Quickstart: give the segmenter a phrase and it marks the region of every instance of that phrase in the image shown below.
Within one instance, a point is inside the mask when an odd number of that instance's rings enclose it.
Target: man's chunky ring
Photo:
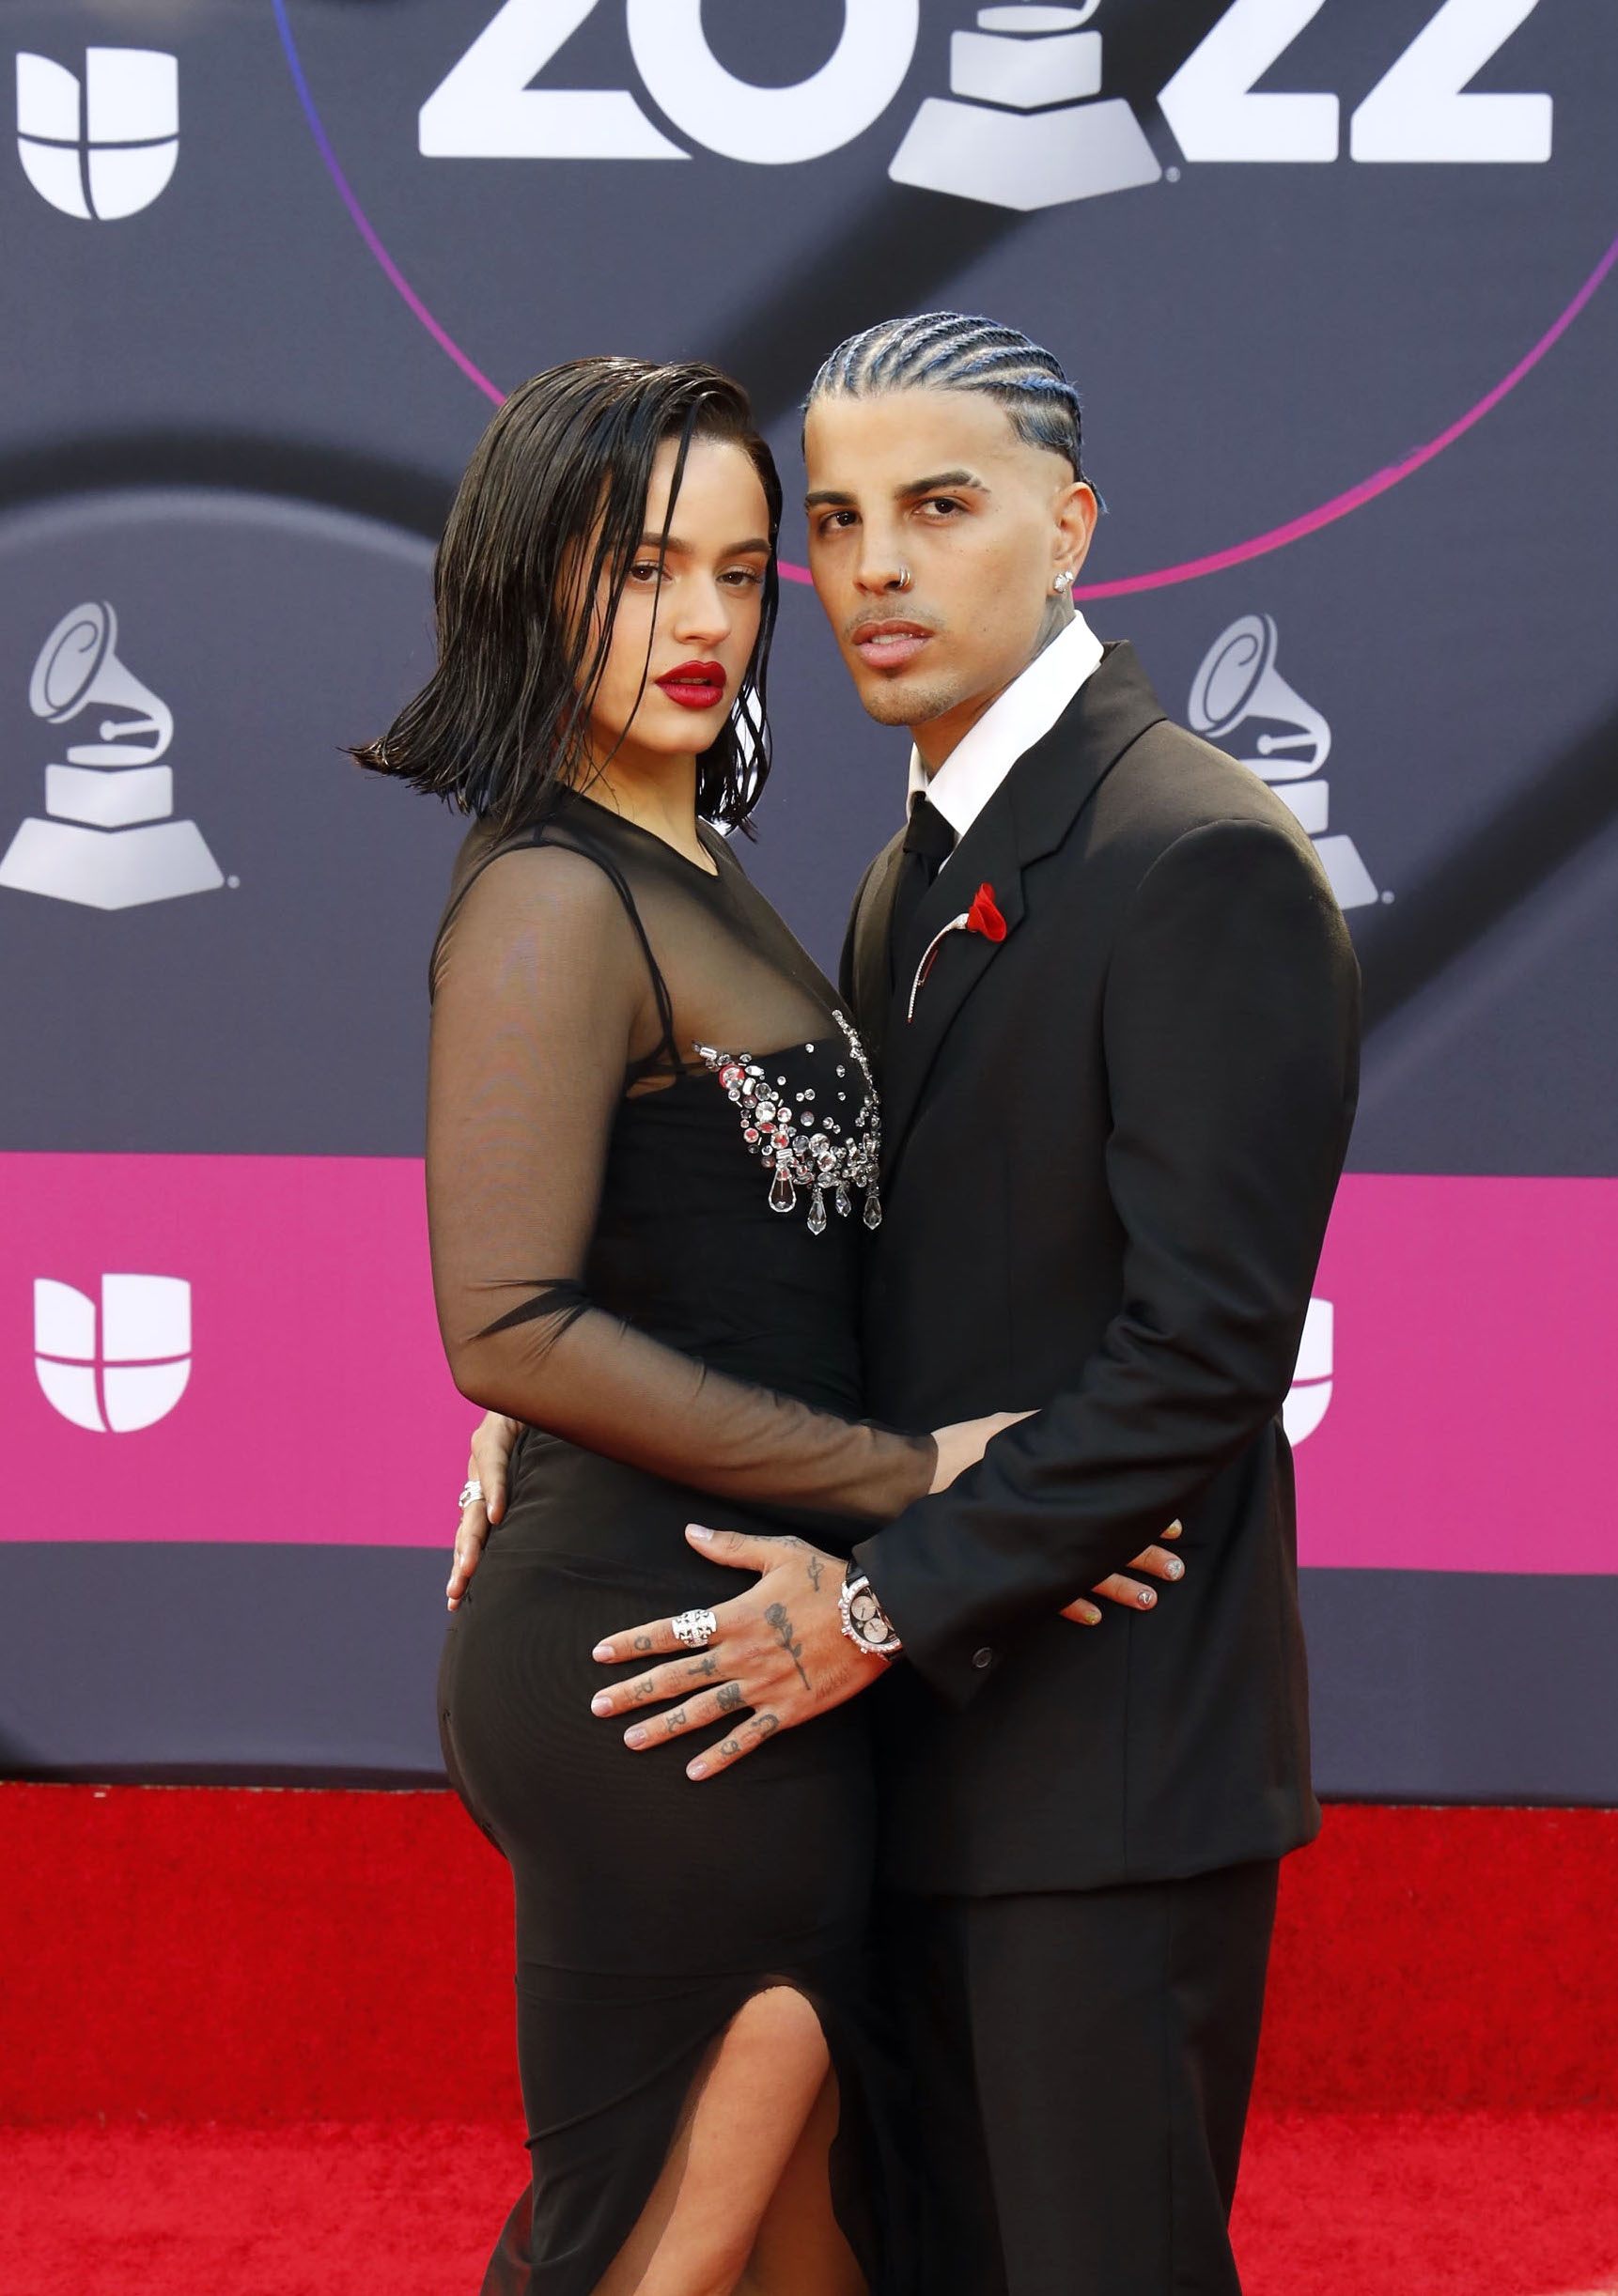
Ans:
[[[685,1647],[695,1650],[704,1650],[711,1643],[717,1632],[717,1619],[712,1609],[693,1608],[677,1615],[671,1620],[671,1631],[677,1641]]]
[[[473,1477],[466,1482],[460,1492],[457,1506],[463,1512],[471,1504],[483,1501],[484,1497],[483,1486],[477,1478]]]

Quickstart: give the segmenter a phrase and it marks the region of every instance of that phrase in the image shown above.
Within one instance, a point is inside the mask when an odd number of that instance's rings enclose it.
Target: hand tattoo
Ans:
[[[634,1637],[633,1648],[638,1652],[650,1652],[653,1648],[652,1638],[648,1636],[642,1635]]]
[[[801,1662],[801,1641],[794,1639],[792,1625],[784,1605],[777,1602],[768,1606],[764,1615],[766,1621],[773,1628],[782,1646],[790,1656],[806,1691],[813,1691],[810,1680]]]
[[[772,1734],[780,1726],[779,1717],[772,1714],[765,1714],[756,1717],[753,1725],[755,1735],[761,1739]]]
[[[744,1695],[741,1685],[734,1681],[723,1685],[717,1694],[717,1704],[720,1711],[730,1712],[744,1704]]]
[[[685,1709],[681,1707],[671,1712],[665,1718],[666,1729],[672,1733],[682,1730],[686,1727],[687,1717]]]
[[[709,1652],[692,1663],[687,1674],[693,1678],[713,1678],[718,1672],[718,1661],[715,1655]]]
[[[824,1571],[824,1563],[822,1558],[811,1549],[806,1565],[806,1573],[813,1590],[818,1591]]]

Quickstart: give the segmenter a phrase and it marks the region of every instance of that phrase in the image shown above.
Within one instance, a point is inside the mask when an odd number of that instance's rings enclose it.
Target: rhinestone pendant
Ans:
[[[827,1225],[827,1218],[821,1187],[817,1186],[813,1190],[807,1222],[808,1231],[814,1235],[818,1236],[824,1233]]]
[[[796,1206],[796,1192],[791,1179],[784,1165],[778,1165],[770,1193],[769,1202],[772,1210],[782,1214],[790,1213]]]
[[[867,1190],[863,1218],[863,1224],[867,1230],[875,1231],[881,1225],[882,1214],[878,1187],[874,1185]]]
[[[835,1202],[838,1214],[842,1217],[848,1217],[851,1208],[848,1188],[844,1183],[838,1182],[835,1191]]]

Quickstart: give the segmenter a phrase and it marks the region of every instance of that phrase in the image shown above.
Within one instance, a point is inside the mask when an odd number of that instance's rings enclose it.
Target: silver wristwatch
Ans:
[[[883,1610],[864,1574],[850,1563],[838,1597],[842,1632],[864,1653],[888,1664],[902,1652],[903,1644]]]

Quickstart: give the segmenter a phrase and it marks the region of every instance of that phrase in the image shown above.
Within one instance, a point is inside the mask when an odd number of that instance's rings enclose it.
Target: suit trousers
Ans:
[[[927,2296],[1240,2296],[1227,2229],[1259,2037],[1279,1867],[1266,1860],[1184,1879],[1099,1889],[967,1899],[890,1893],[881,1909],[884,1960],[914,2081],[916,2150],[923,2202],[923,2285]]]

